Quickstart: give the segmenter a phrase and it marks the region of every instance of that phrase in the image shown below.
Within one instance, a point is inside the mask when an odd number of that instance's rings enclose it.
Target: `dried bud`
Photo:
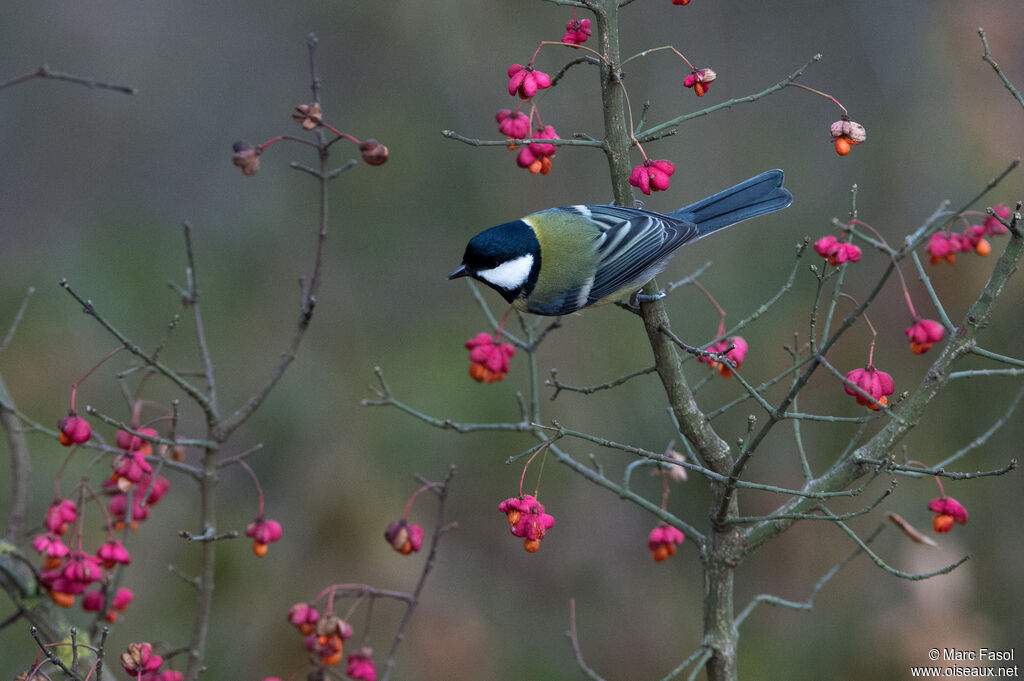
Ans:
[[[866,141],[866,130],[862,125],[844,118],[831,124],[830,129],[830,133],[833,140],[843,137],[847,138],[851,143],[856,144]]]
[[[147,672],[155,671],[162,663],[162,656],[152,654],[152,645],[147,642],[145,643],[132,643],[128,645],[127,652],[123,653],[120,659],[122,666],[128,674],[137,676]]]
[[[929,537],[922,534],[907,521],[899,515],[893,512],[887,512],[887,517],[904,532],[904,534],[914,542],[919,543],[933,547],[937,547],[936,542]]]
[[[709,83],[715,80],[717,76],[716,72],[710,68],[706,67],[705,68],[699,69],[697,73],[698,77],[698,80],[705,83]]]
[[[245,176],[253,176],[259,169],[259,150],[248,143],[244,141],[237,141],[233,146],[234,154],[232,160],[233,164],[240,168]]]
[[[666,478],[670,481],[679,483],[687,481],[687,475],[686,468],[680,465],[674,465],[662,463],[652,471],[652,475]],[[670,441],[665,453],[665,457],[681,463],[685,463],[685,457],[679,452],[673,449],[674,441]]]
[[[34,671],[30,670],[23,671],[14,678],[14,681],[50,681],[50,679],[44,672],[37,670]]]
[[[296,114],[292,114],[292,118],[298,122],[305,130],[311,131],[322,124],[322,115],[321,108],[319,103],[298,105],[296,108]]]
[[[316,635],[325,637],[336,636],[340,637],[342,640],[350,638],[353,634],[353,630],[350,624],[341,618],[335,615],[321,617],[316,624]]]
[[[184,445],[178,444],[172,446],[162,443],[157,446],[157,455],[161,457],[167,457],[174,461],[179,462],[183,461],[185,457],[185,449]]]
[[[387,147],[374,139],[368,139],[359,145],[359,148],[364,162],[372,166],[378,166],[384,164],[388,159],[389,152]]]

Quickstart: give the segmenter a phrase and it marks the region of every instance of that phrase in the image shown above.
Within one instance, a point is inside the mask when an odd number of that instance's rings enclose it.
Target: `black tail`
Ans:
[[[670,217],[695,223],[699,230],[697,239],[747,219],[780,210],[789,206],[793,199],[789,191],[782,187],[784,176],[783,171],[777,169],[768,171],[690,205],[669,213]]]

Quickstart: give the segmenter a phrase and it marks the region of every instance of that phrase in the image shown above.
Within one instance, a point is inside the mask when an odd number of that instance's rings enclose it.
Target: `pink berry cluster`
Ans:
[[[290,608],[287,614],[288,622],[297,628],[303,636],[306,650],[317,656],[321,668],[332,667],[342,663],[345,640],[352,637],[354,630],[349,622],[338,616],[330,609],[321,615],[314,603],[297,603]],[[372,657],[372,650],[363,645],[359,650],[349,655],[346,674],[349,678],[370,681],[376,681],[376,670]],[[328,589],[322,595],[334,596],[332,590]],[[333,598],[329,598],[329,603],[333,604]]]
[[[646,159],[643,163],[634,167],[629,178],[629,183],[646,195],[650,195],[654,191],[663,191],[669,188],[671,175],[675,173],[675,165],[669,160],[654,160]]]
[[[922,354],[926,352],[936,343],[942,341],[945,336],[945,328],[938,322],[930,319],[916,318],[913,324],[904,331],[910,344],[910,348],[914,354]]]
[[[540,92],[550,87],[553,81],[548,74],[535,68],[532,60],[528,65],[514,64],[507,69],[509,95],[519,97],[522,101],[515,111],[504,109],[497,113],[496,118],[500,132],[511,141],[532,138],[542,140],[560,139],[553,126],[543,124],[533,98]],[[548,175],[557,148],[551,142],[531,142],[525,145],[509,144],[509,150],[519,150],[515,160],[519,167],[526,169],[532,174]],[[566,36],[571,38],[573,46],[585,41],[590,32],[588,19],[585,31],[581,21],[577,28],[573,28]],[[528,102],[530,106],[530,115],[523,114],[519,109]]]
[[[117,566],[131,564],[131,556],[123,544],[113,536],[113,527],[108,526],[108,538],[91,553],[85,550],[79,508],[73,500],[56,497],[47,509],[43,521],[44,532],[33,539],[32,546],[43,558],[43,568],[39,573],[39,581],[52,601],[62,607],[73,607],[77,596],[83,595],[82,608],[90,612],[101,612],[106,621],[114,623],[132,600],[133,595],[130,589],[111,590],[111,573]],[[65,537],[70,537],[71,548],[65,542]],[[95,585],[95,590],[87,591]]]
[[[69,411],[68,416],[60,420],[58,424],[59,436],[59,442],[65,446],[70,446],[74,444],[81,444],[89,440],[92,434],[91,426],[85,419],[77,415],[73,409]]]
[[[552,167],[552,160],[556,152],[556,146],[550,142],[536,141],[521,145],[515,141],[531,138],[538,140],[558,140],[559,136],[553,126],[541,124],[535,105],[531,109],[531,117],[517,110],[503,109],[496,114],[499,132],[509,140],[509,150],[518,151],[515,162],[519,167],[527,170],[532,174],[548,175]],[[536,128],[532,122],[537,119]]]
[[[501,343],[488,333],[482,332],[465,342],[465,346],[470,352],[470,376],[478,382],[491,383],[503,380],[510,369],[510,360],[515,354],[515,348],[510,344]]]
[[[77,596],[84,594],[82,605],[85,611],[102,612],[107,621],[112,622],[127,608],[133,597],[130,589],[118,589],[115,593],[110,590],[110,572],[120,565],[130,565],[131,557],[121,541],[113,538],[112,528],[108,527],[107,540],[91,553],[83,549],[80,514],[78,505],[70,499],[56,497],[47,509],[44,518],[44,532],[33,538],[32,546],[43,558],[43,568],[40,572],[40,582],[54,603],[62,607],[73,607]],[[68,546],[64,541],[65,536],[72,537],[70,542],[74,548]],[[96,590],[87,592],[94,585]]]
[[[265,556],[268,550],[268,545],[280,540],[283,534],[281,525],[277,521],[265,518],[261,514],[247,526],[246,535],[253,540],[252,548],[253,554],[259,557]]]
[[[409,523],[405,518],[389,524],[385,532],[385,539],[394,550],[403,555],[409,555],[421,550],[424,531],[421,526]]]
[[[415,501],[420,494],[428,490],[439,488],[439,483],[427,483],[420,486],[411,496],[407,503],[402,517],[397,521],[390,523],[386,529],[384,535],[385,539],[392,548],[400,554],[405,556],[421,551],[424,534],[423,528],[408,521],[408,517]]]
[[[507,73],[509,79],[508,88],[509,95],[516,96],[524,100],[534,97],[538,92],[551,87],[551,78],[547,73],[534,69],[532,63],[528,65],[514,64],[508,68]]]
[[[652,553],[652,557],[655,562],[662,562],[676,553],[678,545],[682,544],[685,538],[684,533],[677,528],[661,523],[650,532],[648,539],[648,548]]]
[[[548,175],[557,146],[550,142],[532,142],[522,146],[515,142],[528,139],[560,140],[553,126],[541,124],[535,97],[552,86],[553,80],[547,73],[536,68],[534,62],[541,49],[552,42],[542,42],[527,65],[515,63],[507,68],[507,91],[510,96],[518,97],[521,101],[516,110],[504,109],[496,114],[499,131],[511,142],[510,149],[519,151],[516,158],[517,165],[534,174]],[[644,153],[644,163],[634,168],[628,181],[648,195],[653,191],[663,191],[668,188],[670,176],[675,172],[674,164],[666,160],[651,160]],[[591,37],[591,19],[578,19],[574,11],[560,42],[577,50]],[[714,70],[707,68],[696,68],[677,51],[691,69],[682,84],[691,89],[700,97],[704,96],[717,76]],[[519,111],[528,103],[529,114]]]
[[[499,511],[506,514],[510,528],[511,534],[524,539],[524,547],[527,552],[534,553],[539,549],[541,540],[549,529],[553,527],[555,523],[554,517],[546,513],[544,507],[533,495],[525,494],[502,501],[499,505]]]
[[[948,533],[952,528],[954,523],[965,524],[968,519],[968,513],[962,504],[954,498],[944,496],[930,500],[927,508],[934,513],[933,522],[933,530],[938,533]]]
[[[958,253],[973,253],[983,256],[989,255],[991,251],[989,238],[1006,234],[1009,229],[1001,222],[1010,218],[1010,209],[1004,204],[998,204],[992,208],[993,215],[986,215],[981,224],[967,225],[961,233],[951,231],[933,233],[929,239],[926,249],[931,264],[935,265],[944,262],[953,264]]]
[[[97,613],[109,622],[114,622],[133,600],[132,590],[125,588],[114,588],[113,570],[131,564],[131,555],[115,533],[130,527],[135,531],[138,522],[147,518],[151,509],[169,492],[170,482],[163,476],[155,475],[149,459],[154,457],[153,445],[160,437],[156,430],[137,424],[141,401],[134,405],[130,429],[118,429],[114,438],[117,454],[112,458],[110,474],[102,485],[102,493],[110,499],[104,504],[85,479],[78,487],[79,501],[60,495],[60,474],[56,479],[57,495],[46,510],[43,523],[44,531],[33,538],[32,547],[42,556],[43,566],[39,573],[40,583],[54,602],[63,607],[72,607],[80,595],[83,610]],[[71,387],[71,408],[67,416],[58,422],[58,439],[65,447],[84,445],[93,437],[91,425],[75,412],[74,405],[78,389],[82,382],[113,353],[94,367]],[[85,499],[95,500],[105,519],[105,539],[92,551],[86,549],[89,541],[86,536],[82,505]],[[183,457],[182,447],[161,445],[160,456]],[[133,499],[130,520],[128,504]],[[108,449],[101,438],[97,438],[101,446]]]
[[[565,26],[566,31],[561,40],[564,43],[572,45],[580,45],[588,40],[592,32],[590,26],[592,22],[588,19],[579,20],[574,16]]]
[[[878,410],[883,406],[887,406],[887,397],[895,392],[895,383],[891,375],[886,372],[878,370],[870,361],[866,367],[853,370],[846,374],[846,378],[853,386],[848,384],[844,386],[846,393],[856,398],[857,403],[865,406],[872,410]],[[858,388],[868,395],[866,396],[856,389]]]
[[[147,458],[153,456],[153,441],[159,438],[158,432],[151,428],[133,428],[136,434],[120,428],[115,435],[115,443],[121,451],[113,460],[111,477],[103,483],[103,490],[110,494],[109,509],[115,528],[120,529],[128,525],[134,531],[140,522],[148,518],[151,510],[170,490],[170,482],[163,476],[153,476],[153,469]],[[128,516],[129,491],[133,499],[130,520]]]
[[[716,72],[709,68],[703,68],[699,69],[695,69],[683,79],[683,87],[692,88],[697,97],[703,97],[709,89],[712,83],[717,77]]]
[[[930,236],[926,249],[932,264],[944,262],[954,263],[958,252],[974,252],[980,255],[989,255],[991,248],[987,238],[1008,233],[1009,229],[1004,223],[1011,216],[1010,209],[1004,204],[998,204],[987,213],[965,213],[960,216],[966,223],[968,215],[986,215],[981,224],[968,225],[962,233],[951,232],[937,232]],[[869,361],[866,367],[856,369],[846,374],[845,391],[860,404],[874,410],[887,405],[888,397],[895,392],[893,376],[874,367],[869,355]],[[903,331],[913,354],[923,354],[946,338],[947,328],[938,321],[922,317],[916,311],[902,273],[897,270],[912,323]],[[862,252],[851,240],[827,234],[819,239],[813,245],[815,252],[833,266],[860,262]],[[845,225],[842,237],[846,237],[855,224],[871,231],[881,244],[885,246],[885,239],[876,229],[855,218]]]
[[[838,266],[848,262],[855,263],[860,261],[862,254],[861,249],[850,241],[842,241],[834,235],[827,235],[817,240],[813,247],[816,253],[825,259],[831,266]]]

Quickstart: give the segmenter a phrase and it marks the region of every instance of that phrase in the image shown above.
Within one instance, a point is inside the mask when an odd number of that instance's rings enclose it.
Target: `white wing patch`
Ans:
[[[592,212],[588,206],[584,205],[575,205],[570,207],[582,216],[586,218],[591,218]]]
[[[531,272],[534,261],[533,255],[525,254],[490,269],[478,271],[477,275],[492,285],[511,291],[523,286],[526,282]]]
[[[594,283],[594,276],[590,276],[580,288],[576,303],[577,308],[585,307],[589,302],[588,297]]]

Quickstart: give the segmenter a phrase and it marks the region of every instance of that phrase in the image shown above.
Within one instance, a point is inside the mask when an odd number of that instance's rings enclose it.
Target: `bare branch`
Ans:
[[[862,547],[858,547],[826,572],[816,583],[807,599],[799,602],[781,598],[773,595],[763,594],[754,597],[736,618],[736,625],[740,626],[760,602],[800,610],[809,610],[813,609],[815,598],[821,590],[843,567],[864,550]],[[879,525],[873,533],[864,541],[864,545],[870,544],[882,531],[883,526]]]
[[[867,554],[877,566],[894,576],[912,581],[919,581],[951,572],[971,557],[966,555],[954,563],[934,571],[925,573],[910,573],[896,569],[889,565],[868,547],[867,543],[842,521],[837,519],[827,508],[822,507],[822,511],[827,515]]]
[[[0,343],[0,353],[3,352],[12,340],[16,330],[20,323],[27,308],[29,301],[35,290],[33,287],[29,287],[26,292],[21,304],[12,321],[7,333]]]
[[[642,134],[637,135],[637,141],[643,143],[652,139],[656,135],[666,129],[677,126],[686,121],[713,113],[719,110],[730,108],[738,104],[753,102],[779,91],[791,84],[812,64],[820,61],[822,56],[816,53],[809,61],[782,80],[760,92],[743,97],[731,99],[695,112],[679,116],[645,130]]]
[[[599,675],[585,663],[579,641],[576,623],[576,618],[575,599],[571,597],[569,602],[570,612],[569,616],[570,622],[569,629],[566,633],[569,640],[578,665],[583,672],[594,681],[604,681],[603,677]]]
[[[984,29],[979,28],[978,33],[983,45],[983,54],[982,59],[991,66],[1012,96],[1024,108],[1024,97],[1020,92],[1003,72],[995,60],[992,58],[987,38]]]
[[[408,605],[395,634],[387,659],[381,681],[388,681],[394,668],[398,647],[404,639],[406,628],[419,602],[427,577],[432,569],[436,559],[438,545],[442,535],[455,527],[455,523],[444,523],[445,504],[450,484],[456,471],[455,466],[451,465],[444,479],[434,490],[438,500],[434,529],[428,554],[416,585],[408,601]]]
[[[91,88],[107,89],[131,95],[137,94],[137,88],[113,84],[87,77],[82,77],[62,72],[52,70],[45,64],[34,71],[8,80],[0,83],[0,90],[23,83],[36,78],[59,80],[85,86]]]

